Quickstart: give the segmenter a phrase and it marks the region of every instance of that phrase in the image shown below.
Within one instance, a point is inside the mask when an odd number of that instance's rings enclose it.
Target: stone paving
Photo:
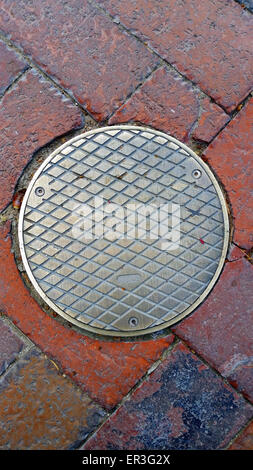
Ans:
[[[253,239],[252,154],[253,102],[251,93],[253,63],[250,36],[253,7],[252,0],[171,0],[128,0],[74,0],[70,2],[43,0],[2,0],[0,19],[0,125],[2,133],[0,148],[0,389],[0,449],[252,449],[253,384],[252,317],[253,291],[252,249]],[[187,144],[210,165],[226,193],[232,228],[230,247],[222,274],[209,296],[195,312],[162,334],[153,334],[143,340],[106,340],[84,334],[57,316],[36,297],[23,269],[17,245],[17,222],[21,200],[30,178],[38,166],[53,149],[72,137],[95,127],[130,122],[140,123],[166,132]]]

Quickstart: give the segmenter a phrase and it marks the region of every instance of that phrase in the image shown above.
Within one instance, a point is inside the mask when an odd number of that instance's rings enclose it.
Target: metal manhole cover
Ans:
[[[69,321],[86,330],[113,336],[126,336],[153,332],[173,324],[188,314],[200,304],[214,285],[223,265],[228,244],[229,230],[228,219],[224,197],[214,176],[206,164],[186,146],[170,136],[152,129],[133,126],[114,126],[94,130],[74,138],[52,153],[37,171],[27,190],[21,209],[19,228],[19,238],[23,261],[30,280],[40,295],[52,309]]]

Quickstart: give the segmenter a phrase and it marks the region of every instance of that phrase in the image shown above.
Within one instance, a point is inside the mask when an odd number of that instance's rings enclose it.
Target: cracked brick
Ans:
[[[231,244],[231,246],[229,250],[229,252],[227,256],[228,261],[237,261],[237,260],[242,258],[245,257],[245,252],[241,249],[240,248],[233,244]]]

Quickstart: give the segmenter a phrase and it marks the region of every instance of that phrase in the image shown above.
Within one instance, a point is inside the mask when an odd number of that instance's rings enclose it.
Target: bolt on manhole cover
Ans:
[[[228,244],[229,226],[225,201],[217,181],[207,165],[190,149],[172,137],[152,129],[133,126],[115,126],[97,129],[78,136],[67,142],[50,155],[35,174],[27,190],[21,209],[19,227],[19,238],[22,257],[28,275],[33,285],[44,301],[56,312],[69,321],[86,330],[106,335],[125,336],[144,334],[162,329],[178,321],[194,310],[204,299],[212,288],[223,266]]]

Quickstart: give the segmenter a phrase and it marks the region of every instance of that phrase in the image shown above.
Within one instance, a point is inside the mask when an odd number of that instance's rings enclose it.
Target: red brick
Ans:
[[[173,335],[154,340],[125,342],[115,341],[104,341],[90,338],[78,333],[70,328],[65,326],[45,313],[31,296],[22,281],[16,267],[13,256],[10,251],[11,243],[8,234],[8,224],[0,229],[0,250],[1,254],[0,271],[5,274],[0,281],[0,310],[9,316],[22,331],[45,352],[59,361],[66,373],[70,375],[92,397],[101,403],[104,407],[109,408],[115,406],[147,371],[155,361],[159,359],[162,353],[173,342]]]
[[[137,40],[118,28],[108,17],[86,0],[74,0],[67,2],[60,0],[39,2],[33,1],[29,2],[17,0],[10,2],[5,0],[2,5],[3,13],[0,20],[0,26],[13,41],[22,46],[25,52],[30,56],[49,74],[55,78],[66,89],[70,90],[78,101],[98,120],[104,120],[113,112],[151,71],[158,62],[157,58],[143,45]]]
[[[247,96],[252,86],[252,43],[249,39],[249,33],[252,22],[251,14],[232,1],[228,0],[206,0],[202,2],[198,0],[160,0],[154,9],[153,2],[145,0],[129,0],[126,4],[120,0],[97,0],[100,5],[105,8],[124,25],[156,51],[179,71],[195,83],[218,103],[222,105],[230,112],[234,107]]]
[[[10,365],[17,359],[20,352],[23,351],[26,345],[24,341],[0,318],[0,375],[5,372]]]
[[[18,75],[26,69],[27,65],[26,63],[14,50],[7,47],[5,43],[0,40],[0,94],[3,94],[7,88],[8,88]]]
[[[235,245],[233,244],[232,243],[229,252],[227,256],[227,259],[230,261],[235,261],[237,260],[245,257],[245,252],[241,249]]]
[[[232,262],[227,262],[218,282],[206,300],[194,313],[174,327],[173,331],[182,338],[196,351],[214,367],[247,397],[253,400],[253,374],[252,321],[252,315],[253,293],[252,289],[253,273],[253,267],[245,258]]]
[[[82,449],[89,450],[99,449],[150,450],[162,449],[197,450],[206,449],[210,450],[223,448],[248,420],[252,415],[252,408],[228,386],[209,368],[185,347],[181,344],[177,344],[169,356],[131,396],[84,445]]]
[[[211,103],[207,97],[203,99],[199,91],[177,73],[164,67],[155,72],[132,96],[109,120],[109,124],[113,124],[131,121],[136,121],[153,127],[166,132],[181,140],[186,141],[192,136],[196,139],[209,142],[225,124],[229,119],[225,112],[218,106]]]
[[[76,107],[45,80],[32,71],[28,71],[16,84],[10,91],[5,94],[1,102],[0,113],[1,144],[0,153],[0,196],[1,200],[0,209],[3,209],[10,201],[14,189],[20,175],[36,150],[48,143],[56,137],[65,133],[82,125],[82,116],[79,109]]]
[[[197,125],[192,133],[192,137],[197,140],[201,141],[208,142],[212,139],[229,120],[228,115],[224,112],[222,112],[221,108],[214,103],[210,102],[210,101],[206,96],[201,103],[200,114]]]
[[[229,448],[229,450],[253,450],[253,422],[251,422],[237,438]]]
[[[253,98],[245,106],[210,145],[204,155],[221,180],[225,187],[232,205],[232,214],[234,218],[234,241],[240,246],[250,249],[253,244],[253,196],[252,192],[253,178],[252,140],[253,118]]]
[[[0,421],[0,449],[20,450],[28,450],[67,449],[75,447],[98,426],[105,413],[99,406],[95,404],[85,395],[68,379],[59,374],[54,364],[50,360],[46,360],[40,353],[33,349],[23,358],[15,364],[0,383],[1,400]]]

